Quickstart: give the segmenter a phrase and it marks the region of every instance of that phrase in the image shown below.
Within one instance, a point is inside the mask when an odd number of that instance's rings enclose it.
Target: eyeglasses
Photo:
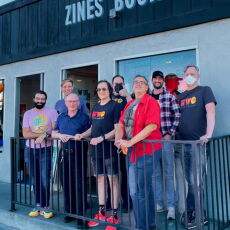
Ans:
[[[96,91],[98,92],[103,91],[107,91],[109,89],[105,88],[97,88]]]
[[[146,85],[148,84],[144,81],[134,81],[135,82],[132,84],[136,85],[142,85],[140,86],[145,85]]]

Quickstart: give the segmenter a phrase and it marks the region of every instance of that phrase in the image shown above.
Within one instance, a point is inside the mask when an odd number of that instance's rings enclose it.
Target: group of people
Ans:
[[[36,92],[33,99],[34,103],[34,108],[26,112],[23,119],[23,136],[27,139],[26,150],[29,155],[29,164],[30,174],[33,179],[34,186],[36,207],[28,214],[32,216],[42,215],[47,219],[54,215],[49,209],[51,162],[52,150],[52,142],[47,137],[58,138],[62,144],[64,203],[66,213],[81,215],[87,206],[87,195],[86,176],[88,143],[84,140],[89,140],[89,152],[97,183],[99,209],[92,221],[87,222],[88,227],[93,227],[99,225],[99,220],[115,224],[119,223],[118,207],[120,199],[124,210],[128,209],[131,197],[132,208],[137,229],[156,229],[155,214],[155,205],[158,212],[166,210],[168,220],[175,220],[175,206],[174,153],[173,146],[170,140],[201,140],[201,154],[203,154],[205,145],[212,136],[215,123],[215,109],[216,101],[211,89],[206,86],[199,86],[198,82],[200,78],[198,66],[187,66],[184,71],[183,81],[186,86],[186,91],[175,96],[164,88],[165,78],[161,71],[153,71],[152,76],[153,91],[151,91],[146,77],[141,75],[135,76],[132,85],[133,95],[129,94],[125,88],[124,78],[119,75],[114,76],[111,84],[105,80],[98,81],[96,91],[99,100],[94,106],[89,118],[89,112],[83,100],[77,95],[73,93],[73,80],[63,80],[61,87],[65,98],[57,102],[54,109],[46,107],[47,94],[43,91]],[[186,228],[192,228],[196,225],[193,171],[193,151],[190,144],[185,144],[184,149],[184,165],[185,177],[188,184],[188,191],[186,199]],[[109,192],[111,201],[112,215],[108,216],[106,201]],[[107,225],[105,230],[113,230],[117,228],[113,225]],[[65,222],[73,221],[73,217],[66,215]],[[163,174],[164,178],[166,201],[163,196]],[[77,219],[79,225],[85,224],[82,220]],[[153,175],[156,179],[154,190],[153,181]],[[109,181],[109,188],[106,186]],[[110,139],[115,139],[113,143]]]

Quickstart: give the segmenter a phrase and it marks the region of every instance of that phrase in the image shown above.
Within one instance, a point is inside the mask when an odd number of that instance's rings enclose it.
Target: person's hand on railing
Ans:
[[[42,142],[46,137],[46,133],[41,134],[39,137],[38,136],[35,140],[35,144],[41,144]]]
[[[129,140],[125,140],[121,139],[116,142],[118,144],[115,146],[119,146],[119,148],[128,148],[132,146],[131,141]]]
[[[120,149],[120,144],[119,140],[117,140],[115,139],[114,145],[119,149]]]
[[[83,135],[81,134],[76,134],[74,137],[74,139],[78,141],[82,139],[83,137]]]
[[[63,142],[64,142],[64,143],[68,141],[72,138],[74,137],[72,135],[62,134],[58,134],[58,138]]]
[[[93,138],[91,139],[90,144],[92,145],[96,145],[104,141],[104,140],[103,136],[99,136],[101,137]]]
[[[211,136],[207,134],[205,135],[204,135],[200,137],[201,143],[201,145],[203,145],[207,143],[211,137]]]

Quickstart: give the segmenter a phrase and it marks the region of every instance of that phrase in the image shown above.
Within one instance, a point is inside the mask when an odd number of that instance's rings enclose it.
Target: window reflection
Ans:
[[[7,4],[14,1],[18,1],[16,0],[1,0],[0,2],[0,6]]]
[[[159,70],[163,72],[165,76],[170,73],[173,73],[179,77],[183,77],[183,70],[185,66],[190,65],[196,65],[196,50],[189,50],[187,51],[183,51],[152,56],[136,58],[135,59],[123,60],[118,62],[118,73],[125,77],[126,88],[130,93],[132,90],[132,84],[134,76],[138,74],[143,75],[147,77],[150,83],[151,81],[151,75],[153,71]],[[150,84],[151,89],[152,89],[152,84]]]

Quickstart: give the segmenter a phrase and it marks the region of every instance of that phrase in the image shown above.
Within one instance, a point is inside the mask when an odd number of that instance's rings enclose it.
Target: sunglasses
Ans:
[[[109,89],[105,88],[97,88],[96,91],[98,92],[103,91],[107,91]]]

